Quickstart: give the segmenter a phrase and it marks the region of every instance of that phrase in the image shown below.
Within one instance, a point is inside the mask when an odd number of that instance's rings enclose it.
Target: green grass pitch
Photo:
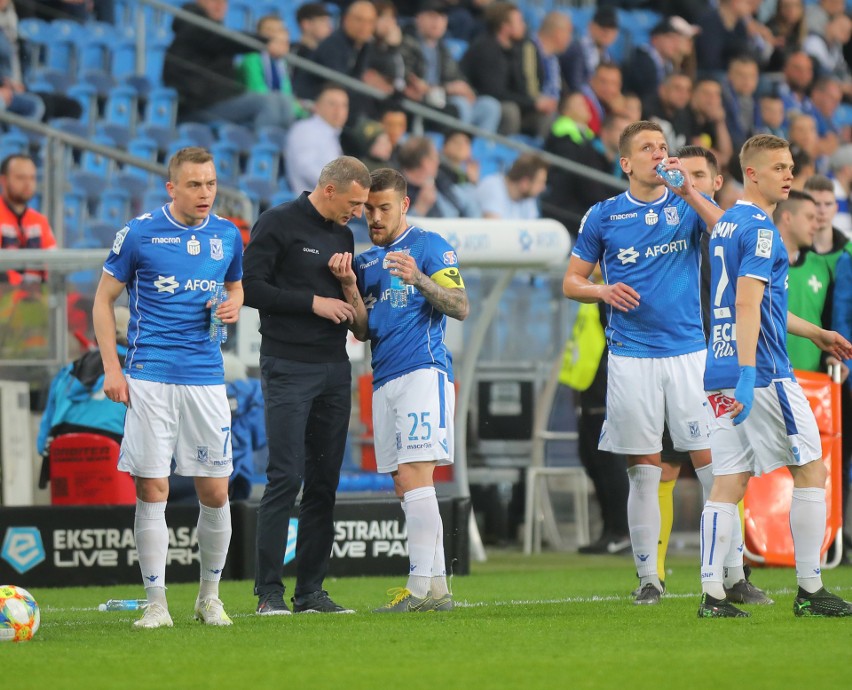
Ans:
[[[752,618],[736,620],[699,620],[696,615],[699,588],[696,556],[669,558],[668,594],[658,607],[634,607],[628,593],[636,584],[631,558],[550,553],[528,558],[514,552],[490,552],[488,563],[473,563],[471,576],[453,578],[456,611],[441,614],[375,615],[369,610],[386,602],[385,589],[405,583],[401,578],[353,578],[326,581],[332,597],[359,612],[354,615],[257,618],[250,582],[223,582],[221,596],[235,624],[229,628],[207,628],[191,619],[196,585],[172,585],[168,593],[175,628],[149,631],[130,631],[138,612],[98,612],[96,606],[107,599],[142,596],[142,587],[32,589],[42,612],[42,626],[33,642],[0,645],[0,676],[3,688],[79,689],[167,688],[312,690],[316,688],[373,689],[614,688],[643,690],[721,688],[849,688],[852,683],[852,619],[797,619],[791,614],[795,576],[790,569],[755,570],[752,579],[777,601],[773,607],[751,607]],[[824,573],[826,585],[849,600],[852,595],[852,567],[843,567]]]

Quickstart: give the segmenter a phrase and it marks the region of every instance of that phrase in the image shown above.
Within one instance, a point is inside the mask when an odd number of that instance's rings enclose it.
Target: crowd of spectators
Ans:
[[[403,109],[406,99],[491,133],[517,137],[544,150],[618,178],[622,177],[615,143],[625,123],[640,118],[656,120],[662,125],[672,149],[699,144],[713,151],[733,193],[740,176],[736,153],[748,136],[767,131],[790,139],[801,173],[811,171],[839,179],[837,150],[850,143],[852,76],[848,64],[852,23],[842,0],[719,0],[715,3],[675,0],[661,3],[601,2],[591,11],[565,7],[542,13],[538,5],[494,0],[346,0],[303,4],[257,18],[257,27],[243,35],[266,45],[260,53],[244,42],[176,17],[171,26],[173,37],[164,57],[163,83],[178,91],[178,122],[237,123],[256,131],[271,126],[281,131],[282,174],[294,194],[310,188],[321,163],[343,153],[364,157],[372,165],[407,163],[416,171],[424,160],[439,160],[436,173],[413,185],[424,194],[414,209],[425,208],[431,215],[478,216],[484,209],[477,187],[492,173],[508,174],[516,154],[490,163],[479,156],[478,140]],[[79,116],[77,102],[60,95],[28,92],[17,60],[15,5],[22,16],[60,17],[62,12],[79,19],[114,20],[112,2],[0,2],[0,107],[32,117]],[[548,181],[537,205],[543,214],[560,220],[574,233],[588,205],[620,188],[584,179],[582,174],[553,166],[543,173]],[[228,13],[229,0],[193,0],[182,9],[222,25]],[[374,88],[374,97],[341,83],[329,90],[329,74],[317,74],[290,57],[305,59]],[[640,10],[651,23],[632,22]]]

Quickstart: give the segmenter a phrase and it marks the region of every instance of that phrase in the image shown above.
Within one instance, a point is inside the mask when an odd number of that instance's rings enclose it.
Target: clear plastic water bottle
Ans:
[[[685,180],[681,171],[676,169],[666,170],[665,168],[668,164],[668,159],[666,158],[661,161],[656,168],[657,173],[669,183],[672,187],[679,188],[683,186]]]
[[[126,611],[139,610],[147,606],[147,599],[111,599],[104,603],[100,604],[97,609],[100,611]]]
[[[219,305],[228,299],[228,294],[223,285],[218,285],[211,295],[209,336],[210,340],[221,344],[226,342],[228,335],[227,326],[221,319],[216,316],[216,311]]]
[[[408,300],[408,296],[407,287],[400,276],[391,273],[390,280],[390,302],[392,308],[402,308],[407,306]]]

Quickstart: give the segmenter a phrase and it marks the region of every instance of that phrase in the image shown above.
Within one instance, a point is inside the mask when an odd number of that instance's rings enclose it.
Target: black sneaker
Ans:
[[[347,609],[337,604],[331,599],[326,591],[322,590],[301,596],[292,598],[293,607],[294,613],[318,613],[349,614],[356,612],[351,609]]]
[[[717,599],[704,592],[697,614],[699,618],[731,618],[750,617],[750,613],[737,608],[726,599]]]
[[[843,617],[852,616],[852,604],[827,591],[824,587],[813,593],[809,593],[799,587],[798,592],[793,604],[793,611],[796,616],[801,617],[809,616],[814,617]]]
[[[775,602],[770,598],[759,588],[754,585],[746,579],[741,579],[730,587],[725,588],[726,599],[732,602],[742,604],[771,605]]]
[[[266,616],[291,615],[291,611],[283,600],[283,591],[275,590],[258,596],[258,603],[256,611],[256,615]]]
[[[662,591],[656,587],[653,583],[649,582],[642,587],[641,587],[636,595],[633,603],[636,605],[656,605],[660,602]]]
[[[631,596],[635,598],[639,596],[642,588],[638,586],[631,592]],[[665,580],[659,580],[662,588],[661,593],[662,595],[666,594],[667,588],[666,590],[666,585]]]

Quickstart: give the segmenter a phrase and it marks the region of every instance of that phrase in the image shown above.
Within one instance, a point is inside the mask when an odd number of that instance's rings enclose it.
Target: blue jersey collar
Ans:
[[[211,217],[210,213],[200,224],[193,226],[188,226],[177,221],[172,214],[169,207],[169,204],[164,204],[162,208],[165,218],[172,224],[182,230],[194,230],[192,231],[203,229],[209,222]]]

